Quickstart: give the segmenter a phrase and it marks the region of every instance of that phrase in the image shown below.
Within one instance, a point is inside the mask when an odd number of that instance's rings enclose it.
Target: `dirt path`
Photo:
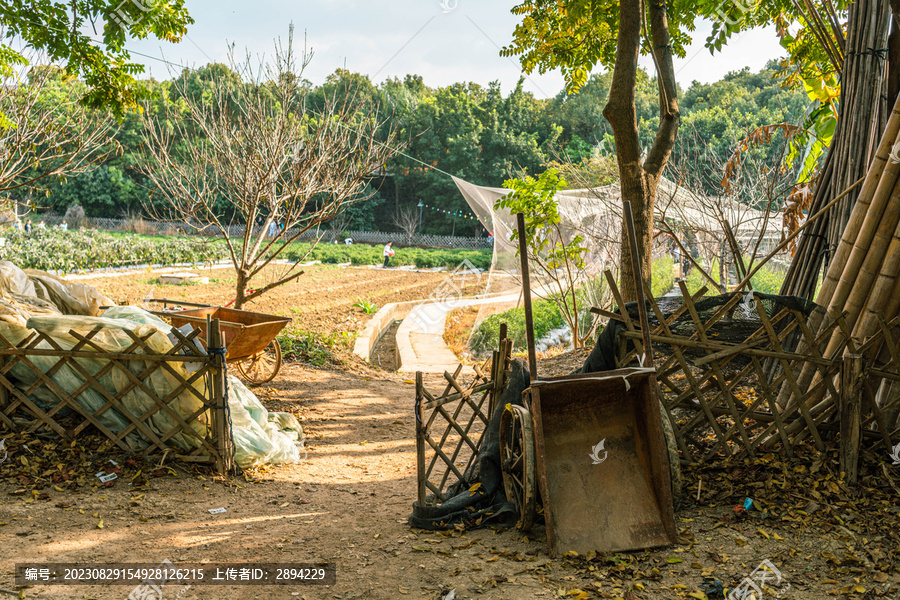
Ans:
[[[345,375],[288,365],[269,392],[260,394],[273,407],[297,406],[310,435],[308,458],[301,464],[270,468],[257,475],[263,480],[256,484],[238,480],[238,486],[226,485],[176,469],[177,477],[154,478],[140,494],[131,493],[124,477],[109,489],[97,488],[80,493],[50,491],[48,500],[9,495],[15,486],[0,484],[0,529],[6,550],[0,562],[0,588],[13,589],[11,574],[15,561],[112,563],[119,562],[285,562],[324,561],[337,563],[337,584],[331,588],[297,587],[196,587],[186,591],[181,598],[395,598],[406,595],[412,598],[438,597],[440,589],[457,585],[476,586],[510,571],[489,552],[498,536],[486,530],[464,538],[412,533],[405,523],[415,494],[415,447],[411,430],[412,386],[400,379]],[[126,598],[129,587],[35,587],[25,590],[28,598]],[[532,598],[537,592],[533,582],[523,581],[487,598]],[[453,555],[463,554],[481,564],[460,570]],[[540,549],[539,543],[517,545],[519,552]],[[226,514],[210,515],[207,509],[225,507]],[[465,551],[452,548],[479,539]],[[181,589],[171,591],[173,599]]]
[[[42,493],[14,495],[19,486],[12,477],[0,483],[0,524],[4,552],[0,560],[0,589],[13,589],[12,573],[15,562],[80,562],[100,564],[123,562],[276,562],[329,561],[337,564],[337,583],[330,587],[165,587],[163,598],[239,600],[276,598],[339,599],[440,599],[443,591],[456,590],[456,598],[511,600],[558,597],[643,599],[684,597],[698,591],[704,576],[735,585],[765,559],[777,564],[790,588],[783,598],[818,600],[834,590],[836,598],[897,598],[898,573],[880,573],[865,556],[852,568],[829,562],[828,556],[843,557],[862,540],[847,536],[824,537],[814,528],[771,516],[737,518],[727,502],[678,512],[679,546],[654,552],[550,560],[540,525],[526,537],[517,531],[417,532],[405,525],[415,493],[415,459],[412,385],[397,377],[374,373],[351,374],[287,365],[272,387],[260,391],[260,397],[273,409],[291,408],[301,416],[310,437],[309,457],[301,464],[270,468],[254,474],[261,481],[226,484],[176,468],[173,475],[151,479],[140,493],[131,492],[128,472],[110,488],[86,487],[75,493],[48,488]],[[131,592],[131,587],[36,587],[25,589],[25,598],[123,599]],[[226,514],[209,515],[208,508],[227,508]],[[9,455],[16,461],[28,454],[19,449]],[[865,592],[838,593],[857,587]]]

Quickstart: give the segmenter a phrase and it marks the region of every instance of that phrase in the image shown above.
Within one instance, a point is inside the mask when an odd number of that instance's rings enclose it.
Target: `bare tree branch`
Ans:
[[[305,256],[297,258],[290,270],[248,295],[252,280],[308,231],[335,218],[347,204],[366,200],[372,195],[368,190],[368,180],[395,152],[396,135],[392,126],[369,107],[361,105],[353,94],[329,97],[319,112],[308,106],[308,90],[301,77],[312,56],[294,54],[292,36],[285,45],[277,44],[272,63],[256,66],[249,57],[240,63],[231,60],[232,69],[240,76],[241,84],[223,76],[215,79],[202,99],[185,93],[186,112],[181,118],[171,118],[176,105],[163,114],[146,116],[144,170],[168,200],[163,209],[148,207],[159,218],[184,220],[213,231],[224,239],[237,275],[235,306],[239,308],[250,299],[300,276],[293,272]],[[234,225],[242,226],[242,235],[234,235]]]
[[[86,171],[120,149],[112,137],[116,123],[111,115],[81,106],[70,82],[64,81],[65,75],[60,68],[49,65],[38,65],[3,78],[0,84],[0,113],[6,116],[11,123],[5,130],[0,129],[0,193],[31,188],[46,177],[62,177]]]

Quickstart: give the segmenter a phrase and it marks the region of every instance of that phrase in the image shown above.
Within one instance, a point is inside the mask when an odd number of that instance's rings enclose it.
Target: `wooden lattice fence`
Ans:
[[[441,394],[433,394],[425,387],[422,372],[416,374],[416,429],[418,476],[418,504],[439,504],[447,500],[449,485],[468,487],[466,474],[472,466],[479,451],[482,435],[490,420],[508,375],[512,343],[505,335],[505,325],[501,330],[500,347],[484,365],[473,365],[474,375],[468,385],[460,380],[463,366],[459,365],[453,374],[445,372],[446,385]]]
[[[854,340],[844,315],[824,315],[824,327],[814,336],[808,313],[790,305],[780,306],[770,314],[758,297],[737,293],[704,320],[696,306],[705,289],[692,296],[681,282],[682,306],[664,311],[648,292],[648,302],[657,322],[650,335],[654,350],[664,356],[657,363],[661,400],[674,430],[682,461],[705,462],[721,456],[750,456],[779,447],[790,457],[797,442],[809,437],[819,450],[840,431],[842,400],[840,375],[845,354],[862,355],[860,424],[863,444],[881,444],[889,451],[900,439],[897,417],[900,407],[900,381],[900,319],[882,325],[881,331],[868,340]],[[599,313],[624,324],[616,359],[619,368],[636,362],[643,353],[639,321],[627,312],[612,275],[606,277],[620,310],[615,313],[594,309]],[[746,321],[759,324],[739,344],[716,340],[717,331],[726,329],[736,311],[753,311]],[[797,378],[807,363],[813,365],[817,372],[810,385],[802,386]],[[819,351],[835,333],[841,341],[827,357]],[[683,324],[688,317],[690,333],[672,331],[676,322]],[[810,403],[816,397],[825,397],[820,403]]]
[[[173,328],[174,346],[162,355],[149,344],[156,331],[141,336],[127,329],[120,330],[130,338],[130,344],[117,352],[111,352],[97,341],[105,329],[98,327],[85,333],[72,330],[66,334],[76,342],[69,348],[44,332],[33,332],[16,345],[0,334],[0,427],[39,435],[48,434],[71,440],[92,427],[108,438],[123,452],[144,454],[169,453],[183,461],[212,463],[223,473],[232,467],[233,451],[226,405],[224,351],[215,351],[222,346],[218,320],[212,320],[208,353],[194,341],[201,333],[199,328],[186,335]],[[178,363],[186,365],[185,369],[176,368]]]

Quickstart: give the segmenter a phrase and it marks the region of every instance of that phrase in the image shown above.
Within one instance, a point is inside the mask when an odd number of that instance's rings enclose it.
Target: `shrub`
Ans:
[[[652,280],[651,289],[654,298],[658,298],[664,295],[674,287],[674,263],[671,256],[668,255],[655,259],[652,264]]]
[[[476,329],[473,333],[470,346],[474,353],[479,354],[485,353],[498,346],[499,342],[499,331],[501,323],[508,323],[508,337],[513,341],[514,345],[520,348],[525,347],[527,340],[524,307],[518,307],[487,317]],[[537,299],[532,303],[535,334],[535,339],[539,340],[552,330],[565,326],[565,322],[556,304],[548,300]]]
[[[760,269],[751,279],[753,289],[758,292],[769,294],[778,294],[785,278],[785,272],[767,265],[763,265]]]
[[[719,294],[719,290],[705,277],[701,273],[697,268],[693,267],[685,280],[686,285],[690,294],[694,294],[700,290],[704,286],[708,288],[706,295],[715,295]],[[714,258],[709,266],[703,264],[704,268],[714,279],[718,279],[719,273],[718,261]]]
[[[168,238],[164,239],[121,234],[117,235],[91,230],[63,231],[56,229],[37,229],[29,234],[16,230],[9,234],[6,247],[0,248],[0,259],[10,261],[24,269],[35,269],[68,273],[82,270],[143,264],[209,263],[225,258],[225,250],[223,244],[204,239]]]

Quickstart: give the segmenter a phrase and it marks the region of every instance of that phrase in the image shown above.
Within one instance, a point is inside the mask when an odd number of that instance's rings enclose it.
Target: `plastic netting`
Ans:
[[[591,306],[607,307],[613,302],[602,271],[609,270],[617,277],[622,217],[622,200],[619,184],[602,187],[566,190],[556,194],[561,220],[559,233],[547,231],[549,241],[569,243],[576,236],[583,237],[584,265],[570,272],[561,267],[548,271],[534,255],[529,257],[532,293],[535,298],[558,296],[570,288],[577,289],[579,336],[587,338],[599,321],[588,311]],[[657,190],[655,218],[659,232],[675,231],[683,245],[700,261],[715,271],[714,265],[728,272],[727,257],[723,243],[725,222],[730,227],[743,251],[758,257],[758,252],[770,249],[773,240],[780,239],[780,220],[727,197],[711,197],[695,193],[663,177]],[[493,234],[493,260],[485,294],[505,298],[508,302],[483,304],[479,310],[475,326],[492,313],[520,304],[520,269],[516,245],[510,240],[516,226],[514,215],[507,210],[494,210],[496,202],[509,193],[508,189],[478,186],[454,177],[458,188],[485,229]],[[656,235],[653,251],[655,257],[668,253],[672,254],[675,268],[679,269],[684,261],[673,240],[665,235]],[[562,341],[570,340],[571,336],[562,335]]]
[[[594,190],[567,190],[556,194],[561,220],[557,232],[548,231],[547,236],[551,243],[561,242],[567,244],[580,235],[584,240],[581,245],[586,251],[583,256],[584,264],[574,269],[563,267],[548,269],[545,261],[533,255],[529,256],[532,296],[538,300],[563,295],[570,289],[576,289],[579,297],[579,335],[586,336],[593,330],[596,320],[589,312],[590,306],[603,306],[609,304],[609,292],[602,274],[605,269],[614,270],[618,262],[618,251],[621,226],[621,212],[616,195],[605,196]],[[509,193],[508,189],[479,186],[454,178],[461,193],[486,230],[493,234],[493,258],[485,294],[506,301],[484,304],[480,307],[475,326],[493,313],[521,304],[521,271],[516,244],[511,240],[516,227],[515,216],[505,209],[494,210],[496,202]]]

